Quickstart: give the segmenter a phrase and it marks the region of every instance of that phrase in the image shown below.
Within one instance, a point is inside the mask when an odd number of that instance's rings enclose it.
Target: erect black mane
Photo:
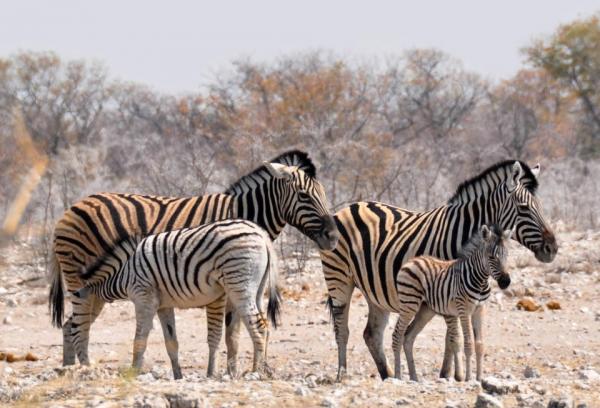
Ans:
[[[448,201],[450,203],[459,198],[467,190],[469,186],[476,184],[493,173],[498,172],[498,170],[505,169],[506,174],[510,174],[512,167],[516,161],[520,163],[522,170],[521,183],[534,195],[538,187],[538,182],[530,168],[525,162],[519,160],[506,160],[497,163],[491,166],[477,175],[461,183]]]
[[[312,178],[316,178],[316,168],[309,156],[306,152],[299,150],[290,150],[268,161],[272,163],[278,163],[290,166],[295,166],[304,171],[305,174]],[[244,180],[260,173],[266,172],[264,165],[260,165],[255,169],[244,176],[241,177],[229,186],[225,192],[225,194],[232,194],[236,192],[236,187]]]

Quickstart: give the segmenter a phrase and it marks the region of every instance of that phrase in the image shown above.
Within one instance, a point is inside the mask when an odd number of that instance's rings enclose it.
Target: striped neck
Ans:
[[[268,232],[271,239],[275,240],[286,225],[284,214],[283,204],[288,193],[285,189],[285,185],[283,181],[270,177],[264,179],[248,181],[244,180],[238,182],[235,189],[229,192],[233,197],[232,202],[232,218],[242,218],[253,222],[261,227]]]
[[[453,277],[458,280],[458,287],[465,291],[468,296],[472,298],[479,299],[482,294],[486,294],[490,292],[489,281],[489,273],[485,254],[483,250],[479,249],[467,257],[458,259],[453,266]]]

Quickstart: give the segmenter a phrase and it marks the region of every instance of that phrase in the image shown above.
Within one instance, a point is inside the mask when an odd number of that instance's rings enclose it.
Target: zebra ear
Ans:
[[[522,174],[523,171],[521,165],[517,160],[513,165],[507,181],[507,186],[509,191],[511,192],[515,190],[520,185],[520,181]]]
[[[299,168],[296,166],[289,166],[282,164],[278,163],[264,162],[263,165],[267,170],[274,178],[285,179],[289,180],[293,178],[293,173]]]
[[[491,236],[491,232],[487,225],[483,224],[481,228],[481,235],[484,240],[489,240]]]
[[[537,179],[539,175],[541,168],[539,163],[537,163],[533,168],[532,166],[531,171],[535,178]]]
[[[508,241],[509,240],[510,240],[515,231],[516,227],[514,227],[511,229],[505,230],[503,234],[503,239]]]

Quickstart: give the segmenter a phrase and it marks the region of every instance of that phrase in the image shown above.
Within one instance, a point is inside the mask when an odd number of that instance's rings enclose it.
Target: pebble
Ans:
[[[526,366],[525,370],[524,371],[524,377],[527,378],[538,378],[541,376],[539,372],[536,368],[530,366]]]
[[[579,378],[583,380],[596,381],[600,380],[600,374],[594,370],[592,369],[585,369],[579,371]]]
[[[487,377],[482,380],[481,384],[484,390],[488,392],[500,395],[507,394],[513,392],[519,392],[519,385],[516,381],[504,380],[494,377]]]
[[[482,393],[480,393],[477,397],[475,404],[475,408],[502,408],[503,406],[500,400],[488,394]]]
[[[3,324],[7,325],[11,325],[13,321],[12,320],[11,316],[6,316],[3,320]]]
[[[295,394],[302,397],[306,396],[310,394],[310,390],[307,388],[302,386],[298,386],[295,391]]]
[[[154,382],[155,380],[155,378],[152,373],[144,373],[146,374],[141,374],[136,377],[138,381],[145,382]]]
[[[327,397],[323,399],[321,403],[321,406],[330,408],[335,407],[337,406],[336,402],[332,399],[328,397]]]
[[[6,301],[6,305],[9,307],[13,307],[11,308],[17,307],[18,304],[17,303],[14,299],[8,299]]]
[[[573,399],[569,396],[562,396],[564,397],[556,398],[551,398],[547,406],[547,408],[572,408],[573,404]]]
[[[191,397],[185,394],[179,393],[165,393],[164,396],[168,403],[168,408],[198,408],[201,406],[200,402],[197,398]]]

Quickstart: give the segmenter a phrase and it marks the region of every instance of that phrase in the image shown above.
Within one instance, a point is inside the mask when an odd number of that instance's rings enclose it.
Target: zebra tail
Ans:
[[[330,322],[335,325],[334,316],[334,310],[333,301],[331,297],[331,296],[328,295],[326,303],[326,307],[329,313],[330,317]]]
[[[57,328],[62,328],[64,316],[64,292],[63,281],[60,267],[54,251],[52,251],[50,269],[51,267],[51,276],[52,282],[49,294],[49,309],[51,313],[51,318],[53,326]]]
[[[267,249],[267,254],[268,260],[266,273],[269,277],[269,297],[267,309],[268,318],[276,329],[280,323],[281,295],[277,286],[277,260],[273,249],[270,244]]]

